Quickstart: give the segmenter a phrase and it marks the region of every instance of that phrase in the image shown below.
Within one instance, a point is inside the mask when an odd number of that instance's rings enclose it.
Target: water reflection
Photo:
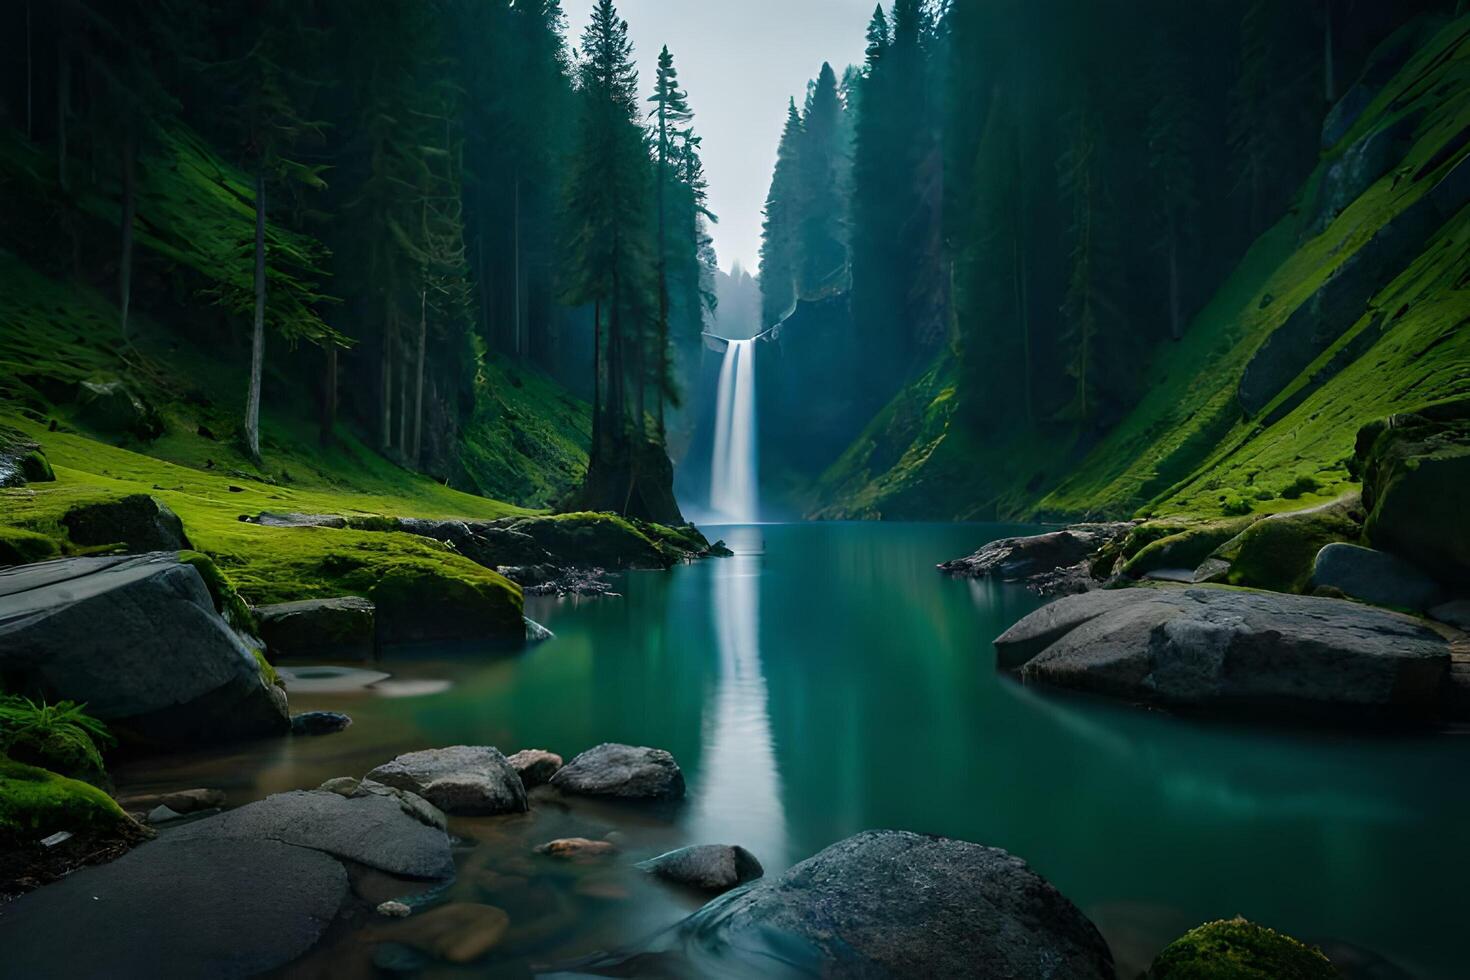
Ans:
[[[690,823],[693,839],[702,842],[739,843],[776,868],[789,863],[787,828],[769,714],[769,698],[760,655],[760,582],[763,547],[759,527],[733,527],[727,530],[727,543],[736,555],[720,564],[711,580],[712,619],[715,626],[718,668],[702,731],[702,774],[692,795],[695,801]]]

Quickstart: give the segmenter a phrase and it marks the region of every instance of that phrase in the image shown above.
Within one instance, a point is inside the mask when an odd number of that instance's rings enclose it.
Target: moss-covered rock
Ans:
[[[77,389],[76,404],[78,418],[88,427],[98,432],[110,435],[130,435],[143,439],[155,438],[163,430],[156,412],[119,380],[101,382],[85,381]]]
[[[1158,569],[1194,569],[1217,549],[1259,520],[1258,515],[1185,523],[1181,529],[1153,539],[1133,554],[1122,567],[1121,572],[1135,578]],[[1164,528],[1180,527],[1179,521],[1157,522]]]
[[[1341,975],[1322,952],[1291,937],[1238,917],[1200,925],[1173,942],[1158,955],[1147,974],[1149,980],[1337,980]]]
[[[204,582],[217,611],[237,631],[254,636],[259,634],[258,626],[249,606],[241,599],[233,585],[210,557],[197,551],[184,550],[177,552],[178,560],[195,568]]]
[[[1239,534],[1219,547],[1211,556],[1231,563],[1228,580],[1231,584],[1284,592],[1300,593],[1310,590],[1313,565],[1316,555],[1328,543],[1358,541],[1362,526],[1362,507],[1358,494],[1349,494],[1336,500],[1303,510],[1279,513],[1253,522]]]
[[[81,505],[67,512],[61,519],[73,544],[90,547],[118,544],[133,552],[172,551],[191,548],[180,519],[169,507],[148,494],[132,494],[113,501]]]
[[[26,564],[54,557],[58,552],[58,546],[54,540],[40,533],[12,527],[0,526],[0,566]]]
[[[55,475],[49,463],[36,442],[17,430],[6,426],[0,426],[0,487],[22,486],[30,482],[51,482],[55,480]]]
[[[627,519],[608,513],[579,512],[517,519],[509,524],[511,530],[528,535],[559,564],[578,567],[627,568],[666,568],[673,562],[652,539]]]
[[[481,574],[454,575],[454,567],[398,562],[382,570],[367,593],[376,608],[378,636],[386,642],[414,642],[436,640],[523,640],[525,635],[522,589],[497,573],[463,562]]]
[[[1470,574],[1470,518],[1460,498],[1470,482],[1470,399],[1437,404],[1369,424],[1359,432],[1353,466],[1363,480],[1363,503],[1367,511],[1365,537],[1374,547],[1397,553],[1447,577]]]
[[[105,834],[124,831],[132,822],[112,798],[94,786],[0,755],[0,846],[23,846],[60,831],[81,835]]]

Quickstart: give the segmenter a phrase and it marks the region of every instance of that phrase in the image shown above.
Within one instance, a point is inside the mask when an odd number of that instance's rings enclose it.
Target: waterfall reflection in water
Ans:
[[[787,827],[770,721],[767,687],[761,664],[759,587],[763,545],[758,527],[729,528],[728,543],[736,555],[718,565],[710,579],[713,620],[716,625],[719,671],[702,732],[703,764],[691,824],[692,838],[703,843],[739,843],[778,868],[789,863]]]

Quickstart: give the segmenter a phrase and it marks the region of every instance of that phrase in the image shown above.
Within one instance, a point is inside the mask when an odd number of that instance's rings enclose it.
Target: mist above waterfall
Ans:
[[[714,445],[711,468],[710,506],[719,516],[734,522],[753,522],[759,519],[757,446],[756,439],[755,340],[730,340],[726,349],[718,383]]]

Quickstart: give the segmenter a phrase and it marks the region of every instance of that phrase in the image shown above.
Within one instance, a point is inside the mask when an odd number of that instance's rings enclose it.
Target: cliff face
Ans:
[[[1124,516],[1135,513],[1218,513],[1300,506],[1300,491],[1331,498],[1351,481],[1345,464],[1360,426],[1394,411],[1470,394],[1470,102],[1470,16],[1447,22],[1417,21],[1385,40],[1323,124],[1321,160],[1278,223],[1258,239],[1178,342],[1160,347],[1147,362],[1148,392],[1126,416],[1098,436],[1061,427],[1030,433],[995,431],[961,413],[954,366],[946,354],[883,409],[821,479],[822,517],[944,518]]]

